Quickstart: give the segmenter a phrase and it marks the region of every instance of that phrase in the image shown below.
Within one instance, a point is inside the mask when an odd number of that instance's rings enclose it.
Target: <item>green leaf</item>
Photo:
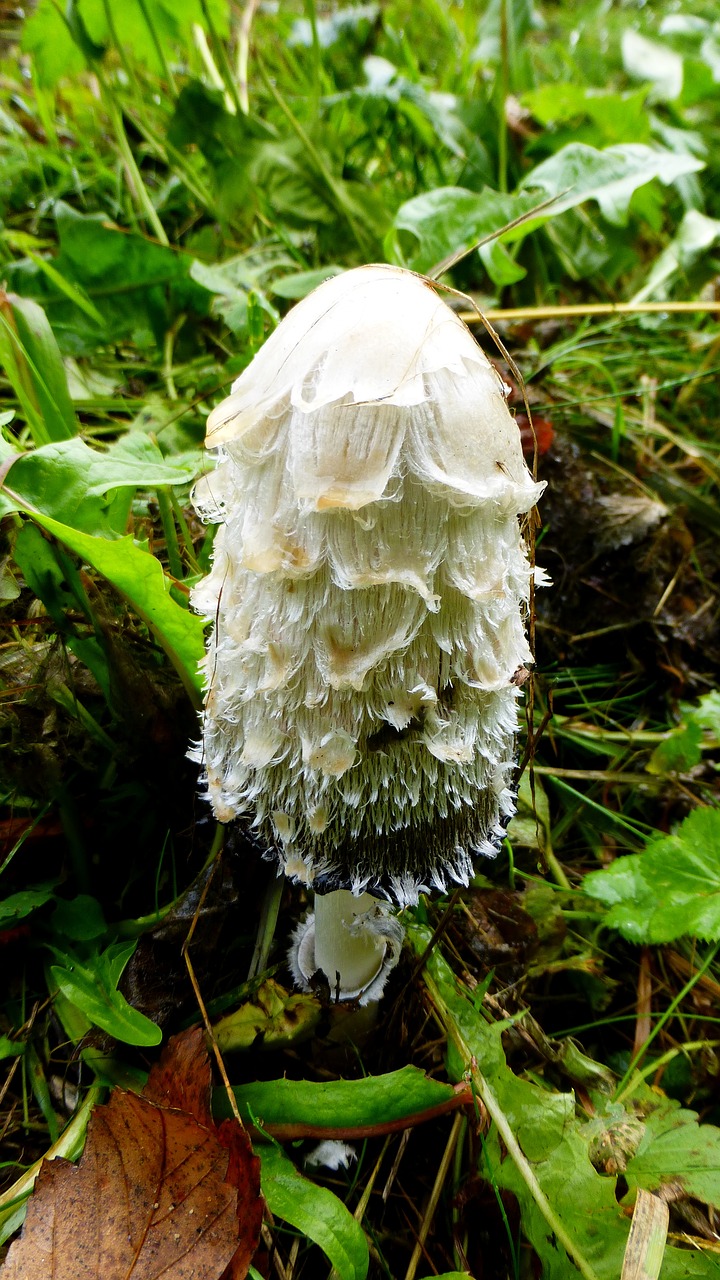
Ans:
[[[465,1071],[473,1061],[495,1123],[487,1137],[478,1172],[500,1190],[511,1190],[519,1201],[523,1230],[541,1261],[543,1280],[566,1280],[580,1271],[587,1280],[616,1280],[621,1273],[630,1224],[617,1198],[617,1177],[597,1172],[589,1152],[606,1121],[577,1114],[572,1095],[560,1095],[515,1076],[506,1063],[501,1038],[505,1023],[487,1023],[458,983],[446,962],[436,949],[427,962],[426,978],[434,1005],[446,1027],[457,1072]],[[715,1262],[709,1257],[667,1246],[661,1280],[710,1280],[718,1274]],[[710,1129],[707,1161],[693,1186],[714,1190],[717,1183],[716,1130]],[[634,1185],[658,1184],[657,1163],[651,1176],[642,1162],[653,1138],[637,1149],[638,1171]],[[425,952],[430,931],[413,925],[408,930],[409,940],[418,954]],[[684,1177],[694,1177],[697,1172],[693,1154],[681,1157]],[[703,1126],[687,1144],[687,1152],[700,1152]],[[557,1233],[562,1230],[575,1262],[573,1267]],[[517,1141],[526,1164],[508,1148],[509,1140]],[[673,1112],[674,1104],[662,1098],[663,1113]],[[621,1119],[628,1118],[622,1107],[610,1103]],[[497,1125],[502,1116],[506,1128],[501,1141]],[[680,1124],[692,1113],[680,1113]],[[657,1095],[648,1090],[655,1106]]]
[[[238,1086],[234,1091],[242,1116],[269,1125],[297,1123],[326,1126],[330,1128],[352,1128],[401,1120],[445,1102],[453,1096],[453,1087],[428,1077],[418,1068],[408,1066],[384,1075],[322,1083],[281,1079]],[[217,1100],[220,1112],[230,1114],[223,1103],[224,1091],[218,1089]]]
[[[80,635],[68,613],[79,606],[86,612],[87,599],[77,581],[77,575],[69,572],[67,564],[63,565],[63,555],[44,538],[39,529],[28,522],[19,530],[15,542],[15,561],[23,576],[27,585],[43,603],[69,650],[92,672],[110,706],[111,703],[111,681],[105,649],[97,636]]]
[[[189,278],[193,256],[162,245],[140,235],[121,230],[100,213],[82,214],[60,199],[53,205],[61,251],[52,261],[53,271],[65,281],[62,288],[29,258],[10,265],[6,274],[14,288],[41,301],[49,315],[62,348],[72,354],[95,351],[100,342],[111,342],[131,337],[137,346],[162,346],[165,334],[179,312],[189,310],[201,315],[208,311],[208,294]],[[101,325],[87,314],[87,307],[68,297],[68,285],[75,286],[101,317]]]
[[[646,106],[647,90],[642,89],[627,93],[600,91],[582,85],[570,83],[563,84],[547,83],[523,95],[522,102],[543,126],[565,124],[584,119],[593,122],[583,130],[583,135],[578,140],[601,146],[625,142],[651,142],[650,123]]]
[[[73,77],[83,71],[86,65],[81,51],[74,42],[60,8],[55,5],[52,0],[40,0],[39,4],[29,15],[23,27],[21,48],[23,52],[31,56],[34,75],[42,88],[51,88],[64,76]]]
[[[715,738],[720,738],[720,690],[712,690],[700,698],[697,704],[681,703],[681,710],[685,721],[689,724],[697,724],[704,730],[709,731]]]
[[[51,981],[71,1003],[77,1006],[92,1023],[124,1043],[147,1047],[159,1044],[162,1039],[162,1032],[158,1026],[129,1004],[117,988],[122,973],[137,945],[136,940],[128,943],[114,943],[103,952],[81,962],[74,956],[66,957],[66,965],[54,965],[50,967]]]
[[[543,217],[554,216],[587,200],[595,200],[609,223],[620,226],[626,226],[630,201],[636,190],[656,178],[667,185],[683,175],[700,171],[705,165],[697,158],[639,144],[620,144],[600,150],[580,143],[570,143],[524,176],[520,191],[539,191],[548,197],[569,189]],[[538,223],[534,220],[508,234],[508,240],[524,235]]]
[[[675,772],[685,772],[698,764],[702,756],[701,748],[702,728],[698,723],[690,723],[685,727],[673,733],[655,748],[646,767],[648,772],[654,774],[661,774]]]
[[[122,535],[126,529],[128,512],[133,490],[190,483],[195,480],[202,458],[165,459],[156,444],[143,434],[135,432],[117,439],[104,453],[92,448],[80,439],[45,445],[28,453],[14,455],[8,447],[0,448],[7,469],[0,498],[0,513],[16,510],[29,510],[47,515],[65,525],[92,535]],[[128,491],[123,498],[118,492],[122,489]]]
[[[54,932],[74,941],[90,941],[103,935],[107,930],[107,924],[100,903],[93,896],[81,894],[71,900],[59,898],[50,922]]]
[[[720,220],[709,218],[695,209],[686,211],[675,236],[655,261],[644,285],[630,300],[635,303],[651,298],[663,299],[668,296],[668,288],[678,277],[688,272],[698,260],[704,259],[710,250],[720,242]]]
[[[17,1057],[22,1056],[25,1051],[25,1042],[21,1041],[14,1041],[4,1034],[0,1036],[0,1062],[11,1057]]]
[[[23,50],[32,53],[41,84],[51,88],[63,77],[72,78],[85,68],[85,58],[98,58],[111,38],[104,0],[82,0],[67,7],[67,21],[62,18],[63,5],[59,12],[54,0],[41,0],[25,24],[22,43]],[[122,50],[155,72],[163,72],[156,46],[137,0],[124,0],[112,7],[113,24]],[[165,47],[191,43],[191,29],[193,22],[205,26],[201,0],[179,0],[175,3],[166,3],[162,0],[150,0],[149,6],[157,36]],[[227,30],[228,7],[221,0],[206,0],[216,29],[223,35]]]
[[[454,1271],[447,1273],[442,1273],[441,1275],[432,1277],[425,1277],[424,1280],[472,1280],[472,1278],[468,1272],[464,1271],[462,1272]]]
[[[710,808],[698,808],[669,836],[656,836],[642,853],[619,858],[608,869],[589,873],[583,882],[584,892],[610,906],[605,922],[631,941],[639,943],[669,942],[685,934],[705,940],[717,940],[720,936],[720,811]]]
[[[669,1110],[660,1109],[646,1117],[646,1132],[634,1156],[627,1165],[626,1177],[630,1190],[637,1186],[652,1191],[660,1190],[664,1185],[680,1186],[684,1194],[716,1207],[720,1207],[720,1128],[707,1124],[698,1125],[696,1112],[679,1109]]]
[[[343,273],[344,268],[331,263],[327,267],[306,271],[293,273],[277,277],[273,280],[269,290],[273,295],[285,299],[295,301],[302,299],[326,280]]]
[[[367,1243],[362,1229],[340,1200],[326,1188],[318,1186],[299,1174],[290,1160],[277,1147],[259,1148],[262,1167],[261,1174],[262,1191],[271,1212],[301,1231],[325,1252],[341,1280],[364,1280],[367,1274],[369,1259]]]
[[[29,915],[52,899],[57,882],[53,881],[27,890],[18,892],[9,896],[0,902],[0,928],[6,928]]]
[[[704,168],[702,160],[639,144],[618,145],[601,149],[573,142],[526,174],[519,190],[508,196],[486,188],[480,194],[457,187],[440,187],[404,203],[396,213],[393,227],[384,244],[390,259],[419,272],[427,272],[450,253],[472,244],[529,211],[546,197],[560,195],[553,205],[479,250],[491,279],[500,285],[510,283],[526,274],[503,246],[521,239],[550,220],[590,199],[596,200],[608,221],[623,226],[627,219],[630,200],[637,189],[657,177],[666,184],[683,175]]]
[[[78,426],[57,341],[42,307],[30,299],[10,293],[0,295],[0,357],[36,444],[69,439],[77,434]]]
[[[488,188],[478,193],[458,187],[441,187],[415,197],[402,205],[395,216],[394,225],[386,240],[385,248],[390,259],[425,274],[451,253],[470,246],[534,207],[539,202],[530,195],[505,195]],[[524,269],[517,266],[498,242],[483,248],[483,260],[490,276],[499,283],[509,283],[511,277],[516,280],[525,274]]]
[[[45,529],[99,572],[120,592],[147,626],[178,672],[193,703],[200,705],[202,682],[199,672],[199,665],[204,656],[204,624],[200,618],[177,604],[170,594],[172,583],[155,557],[137,547],[129,537],[114,541],[88,535],[43,515],[31,513],[34,522]]]

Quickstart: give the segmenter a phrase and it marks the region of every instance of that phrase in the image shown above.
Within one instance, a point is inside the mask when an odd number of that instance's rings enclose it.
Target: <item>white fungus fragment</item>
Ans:
[[[513,806],[512,784],[519,691],[512,676],[532,659],[524,629],[531,572],[517,517],[530,511],[542,490],[525,466],[518,429],[506,405],[503,383],[466,327],[421,277],[395,267],[369,265],[329,280],[292,310],[234,385],[232,394],[209,416],[207,443],[217,451],[219,467],[196,487],[195,502],[205,519],[220,522],[212,571],[194,592],[194,606],[214,622],[206,663],[207,700],[198,757],[205,765],[209,798],[219,819],[246,818],[283,869],[319,889],[369,890],[404,905],[417,900],[419,890],[469,882],[474,854],[493,855]]]
[[[340,1140],[326,1139],[321,1141],[309,1152],[305,1156],[303,1162],[306,1168],[314,1168],[323,1167],[335,1172],[341,1168],[347,1169],[357,1161],[357,1154],[351,1145]]]

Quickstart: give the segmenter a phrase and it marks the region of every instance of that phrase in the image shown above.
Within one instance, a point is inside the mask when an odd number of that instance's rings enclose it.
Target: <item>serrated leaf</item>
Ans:
[[[608,869],[590,873],[583,882],[583,891],[611,907],[605,921],[632,942],[655,943],[671,941],[685,934],[712,941],[720,939],[720,810],[700,808],[693,811],[670,836],[657,836],[642,853],[619,858]]]
[[[261,1150],[262,1173],[261,1178],[262,1192],[272,1213],[299,1229],[326,1253],[341,1280],[364,1280],[368,1270],[369,1256],[366,1238],[361,1228],[341,1201],[326,1188],[318,1186],[298,1173],[291,1161],[276,1147]]]
[[[486,1106],[492,1093],[493,1118],[502,1116],[516,1140],[523,1134],[519,1146],[529,1165],[523,1170],[520,1159],[509,1151],[505,1133],[501,1142],[496,1124],[491,1128],[478,1169],[479,1174],[498,1188],[511,1190],[518,1199],[522,1217],[522,1228],[541,1261],[543,1280],[566,1280],[577,1273],[557,1234],[564,1231],[566,1244],[583,1275],[601,1280],[616,1280],[621,1273],[630,1225],[617,1199],[616,1177],[598,1174],[589,1156],[598,1123],[576,1114],[572,1095],[559,1095],[515,1076],[506,1063],[501,1041],[503,1023],[488,1023],[478,1013],[437,949],[427,962],[426,975],[433,1001],[446,1027],[453,1050],[454,1071],[464,1071],[474,1062],[487,1090]],[[661,1280],[711,1280],[718,1272],[712,1258],[668,1246],[664,1260]],[[416,952],[423,954],[431,933],[413,925],[407,931]],[[548,1101],[559,1097],[563,1102],[554,1119],[546,1120]],[[712,1151],[705,1172],[714,1175]],[[553,1222],[543,1208],[543,1199],[550,1208]],[[677,1105],[665,1101],[668,1112]]]
[[[350,1129],[401,1120],[444,1103],[453,1097],[453,1087],[428,1077],[418,1068],[407,1066],[396,1071],[355,1080],[341,1080],[325,1083],[281,1079],[238,1086],[234,1091],[243,1118],[270,1125],[295,1124]],[[223,1091],[219,1089],[217,1098],[220,1114],[227,1114]]]
[[[715,1207],[720,1207],[720,1129],[710,1124],[698,1125],[696,1113],[678,1109],[667,1117],[660,1117],[667,1125],[663,1132],[656,1132],[659,1127],[651,1114],[646,1121],[647,1133],[636,1154],[627,1164],[626,1175],[629,1187],[639,1186],[650,1191],[658,1190],[668,1183],[685,1194]]]

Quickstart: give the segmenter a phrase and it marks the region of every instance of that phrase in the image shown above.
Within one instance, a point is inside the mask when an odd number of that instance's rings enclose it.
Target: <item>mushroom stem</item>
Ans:
[[[368,912],[373,911],[376,901],[368,892],[355,897],[349,890],[337,890],[315,898],[315,968],[323,971],[328,978],[332,994],[339,992],[340,999],[350,998],[364,990],[377,975],[383,965],[387,941],[368,925]]]
[[[356,895],[347,890],[335,890],[324,895],[316,894],[314,911],[296,928],[289,954],[289,963],[297,983],[304,990],[311,990],[313,976],[321,970],[328,979],[332,999],[339,1001],[358,1001],[361,1006],[375,1004],[380,998],[389,974],[399,960],[405,930],[389,906],[368,893]]]

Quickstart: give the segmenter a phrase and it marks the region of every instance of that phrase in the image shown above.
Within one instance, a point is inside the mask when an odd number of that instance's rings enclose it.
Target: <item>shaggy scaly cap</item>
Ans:
[[[215,623],[208,647],[203,741],[196,754],[206,764],[209,798],[220,821],[250,814],[257,834],[288,872],[323,892],[335,888],[370,889],[405,905],[423,889],[468,882],[474,852],[493,855],[513,806],[510,788],[517,723],[515,672],[531,658],[523,626],[531,573],[516,517],[529,511],[541,492],[524,463],[518,429],[505,404],[503,384],[470,333],[423,279],[399,268],[369,265],[329,280],[291,311],[209,419],[207,444],[218,450],[219,466],[196,490],[195,504],[206,519],[220,522],[212,571],[195,591],[194,606]]]

